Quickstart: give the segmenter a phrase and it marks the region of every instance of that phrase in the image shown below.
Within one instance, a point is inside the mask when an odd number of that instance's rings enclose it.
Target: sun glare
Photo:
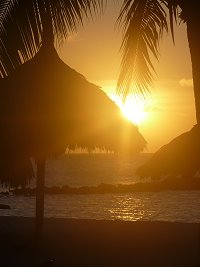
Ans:
[[[120,108],[124,117],[128,119],[134,123],[138,125],[142,123],[146,116],[145,108],[145,104],[141,101],[136,101],[136,99],[132,98],[130,99],[129,97],[123,104],[123,102],[116,94],[112,94],[111,97],[112,99]]]
[[[144,101],[144,99],[143,98],[139,96],[131,95],[127,97],[125,102],[124,103],[118,94],[117,96],[116,89],[116,80],[106,80],[102,82],[101,83],[102,88],[107,95],[118,105],[124,117],[132,122],[137,125],[141,125],[145,122],[146,125],[146,121],[149,116],[148,108],[152,102],[149,98]]]
[[[137,124],[140,124],[144,119],[146,114],[145,114],[144,110],[140,107],[135,105],[134,107],[133,104],[127,103],[125,103],[121,109],[124,116],[130,120],[131,121]]]

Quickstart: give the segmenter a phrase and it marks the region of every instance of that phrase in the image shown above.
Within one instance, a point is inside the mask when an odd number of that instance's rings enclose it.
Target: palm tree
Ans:
[[[196,115],[197,123],[200,123],[200,68],[200,52],[199,50],[200,38],[198,25],[200,20],[199,13],[198,2],[193,1],[192,4],[185,0],[130,0],[123,3],[119,17],[118,22],[124,26],[124,37],[121,48],[123,52],[121,67],[121,70],[118,81],[118,92],[125,97],[131,93],[135,93],[144,96],[151,91],[155,69],[152,63],[151,56],[152,54],[157,60],[159,53],[159,41],[160,41],[164,31],[168,31],[170,25],[172,36],[174,40],[173,22],[175,18],[176,22],[178,18],[185,22],[187,26],[187,35],[189,44],[192,66],[194,89],[196,108]]]
[[[191,58],[195,101],[197,125],[190,131],[179,136],[156,152],[151,159],[138,169],[138,174],[142,177],[160,178],[164,175],[174,174],[175,175],[190,176],[199,169],[200,165],[199,159],[200,145],[199,139],[200,111],[200,34],[199,26],[200,21],[198,1],[178,0],[125,0],[123,4],[119,18],[119,22],[124,24],[124,37],[122,45],[123,54],[121,68],[121,72],[118,81],[118,92],[125,97],[134,92],[145,97],[151,90],[153,80],[154,68],[150,56],[151,55],[158,59],[158,54],[159,42],[164,31],[168,31],[169,25],[174,40],[173,21],[179,18],[185,22],[187,27],[187,34]],[[177,17],[178,11],[180,15]]]
[[[177,15],[178,5],[176,0],[132,0],[128,1],[124,1],[118,19],[119,25],[123,26],[124,34],[123,41],[121,46],[122,54],[121,70],[118,81],[117,88],[119,94],[125,97],[132,93],[140,95],[145,98],[152,89],[154,75],[155,71],[151,58],[152,54],[157,60],[159,53],[159,43],[162,37],[164,31],[168,32],[169,24],[170,25],[173,38],[174,38],[173,25],[174,18],[177,19]],[[168,10],[170,23],[168,23],[167,12]]]
[[[46,43],[52,45],[56,42],[60,46],[65,38],[71,33],[77,30],[78,27],[84,24],[84,20],[91,18],[95,15],[100,14],[104,7],[103,0],[30,0],[26,1],[22,0],[1,0],[0,7],[0,73],[2,77],[6,76],[15,69],[15,68],[33,57],[39,49],[40,45]]]
[[[168,31],[171,27],[172,39],[174,39],[173,23],[179,19],[186,23],[188,40],[191,58],[193,78],[196,112],[197,128],[200,123],[200,52],[199,48],[200,44],[199,24],[200,20],[198,4],[198,1],[194,1],[190,3],[186,0],[131,0],[129,1],[124,1],[118,20],[118,21],[124,28],[124,37],[121,48],[123,52],[121,67],[121,70],[118,81],[118,91],[123,97],[127,97],[130,94],[135,93],[139,95],[144,99],[152,89],[153,80],[155,72],[151,56],[153,55],[157,60],[159,53],[159,43],[162,37],[164,31]],[[193,133],[186,135],[185,141],[192,144],[192,140],[189,140]],[[162,151],[167,151],[167,146]],[[158,151],[158,156],[161,156],[160,151]],[[171,144],[168,149],[171,151]],[[156,165],[153,159],[152,164]],[[174,142],[169,143],[174,145]]]

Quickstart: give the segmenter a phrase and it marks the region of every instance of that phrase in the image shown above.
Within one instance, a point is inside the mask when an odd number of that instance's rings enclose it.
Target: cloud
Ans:
[[[179,81],[180,86],[185,87],[192,87],[193,85],[193,79],[184,79],[184,78],[180,80]]]

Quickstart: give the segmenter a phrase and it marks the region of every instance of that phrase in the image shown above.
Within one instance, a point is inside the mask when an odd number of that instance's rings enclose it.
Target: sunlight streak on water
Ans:
[[[85,219],[95,219],[118,220],[135,221],[139,220],[158,221],[168,221],[191,222],[200,222],[200,191],[166,191],[164,192],[153,192],[122,194],[73,195],[53,195],[45,197],[45,216],[48,217],[74,218]],[[35,197],[11,196],[0,196],[0,203],[5,204],[9,204],[12,208],[9,210],[0,210],[0,216],[24,216],[33,217],[35,213]]]

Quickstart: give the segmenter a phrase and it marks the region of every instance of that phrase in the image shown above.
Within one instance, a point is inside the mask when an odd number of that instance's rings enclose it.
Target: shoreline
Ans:
[[[131,266],[144,267],[148,266],[161,267],[175,267],[179,266],[184,267],[198,267],[200,244],[200,226],[196,223],[192,223],[139,221],[133,222],[116,220],[110,221],[103,220],[44,218],[44,245],[41,251],[36,250],[33,245],[34,223],[34,218],[22,217],[6,217],[0,216],[0,249],[1,253],[0,262],[1,266],[9,266],[13,267],[20,266],[39,267],[39,263],[48,258],[55,258],[59,267],[74,266],[131,267]]]
[[[114,184],[102,183],[96,186],[88,186],[72,187],[67,185],[59,186],[45,186],[45,195],[56,195],[60,194],[69,195],[74,194],[78,195],[82,194],[86,195],[95,194],[117,194],[124,193],[147,192],[151,192],[174,191],[200,191],[200,177],[183,178],[179,178],[169,177],[161,181],[142,182],[138,182],[131,184]],[[17,188],[10,191],[15,195],[21,195],[34,196],[36,191],[36,187],[32,188],[28,187],[24,189]],[[8,190],[3,192],[0,192],[0,194],[4,195],[9,194]]]

